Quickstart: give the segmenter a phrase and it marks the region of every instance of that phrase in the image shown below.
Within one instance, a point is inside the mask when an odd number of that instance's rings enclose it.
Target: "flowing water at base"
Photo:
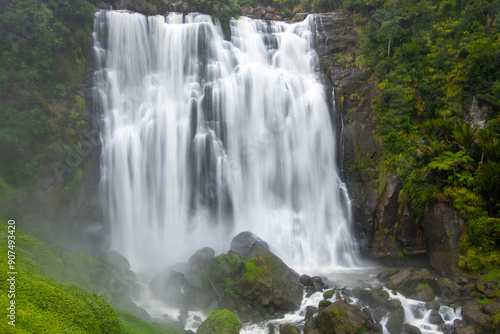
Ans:
[[[327,281],[330,287],[336,289],[343,300],[362,309],[368,309],[367,313],[371,314],[370,308],[355,297],[341,294],[343,289],[364,288],[368,290],[382,287],[389,295],[390,300],[399,300],[404,310],[404,323],[419,328],[422,334],[443,334],[438,325],[430,323],[429,318],[432,311],[424,302],[405,297],[401,294],[386,288],[376,278],[377,274],[387,268],[373,267],[375,268],[351,269],[338,270],[328,273],[320,273]],[[291,324],[301,329],[305,324],[304,318],[308,306],[317,307],[320,301],[324,299],[323,292],[316,292],[309,296],[305,293],[299,310],[285,314],[282,318],[266,320],[260,323],[244,323],[240,334],[269,334],[269,326],[273,326],[278,334],[279,324]],[[162,302],[154,299],[145,297],[137,301],[138,305],[146,309],[155,320],[161,323],[163,320],[167,326],[170,321],[179,319],[180,310],[166,305]],[[453,325],[455,320],[462,319],[460,307],[456,309],[442,304],[437,311],[444,321],[444,325]],[[189,311],[184,329],[195,331],[209,314],[199,311]],[[382,333],[389,334],[386,324],[390,314],[386,314],[380,321],[382,328]],[[338,296],[334,293],[328,301],[335,302]],[[435,301],[441,304],[440,299],[436,297]]]

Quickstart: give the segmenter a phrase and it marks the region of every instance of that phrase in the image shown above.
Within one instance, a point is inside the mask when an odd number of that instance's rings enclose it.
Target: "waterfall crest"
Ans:
[[[122,11],[104,11],[97,14],[94,31],[97,70],[94,79],[95,98],[103,117],[102,185],[106,200],[106,218],[111,225],[112,247],[129,259],[135,269],[149,269],[182,260],[201,247],[209,246],[220,252],[227,250],[232,237],[243,230],[251,231],[270,243],[275,252],[293,267],[354,266],[357,260],[357,246],[349,227],[349,202],[346,190],[338,175],[335,159],[335,139],[314,46],[313,18],[297,24],[259,21],[243,18],[230,21],[231,41],[224,40],[221,27],[207,16],[198,14],[145,17],[139,14]]]

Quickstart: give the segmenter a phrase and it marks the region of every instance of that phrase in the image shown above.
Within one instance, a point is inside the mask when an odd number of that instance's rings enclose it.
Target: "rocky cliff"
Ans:
[[[372,107],[377,94],[376,82],[363,67],[363,58],[359,47],[356,23],[353,15],[348,12],[334,12],[314,15],[317,28],[317,49],[328,93],[334,88],[336,110],[332,117],[337,127],[340,143],[339,158],[354,206],[354,231],[364,254],[371,258],[392,261],[415,259],[427,261],[441,274],[452,275],[456,273],[460,250],[459,241],[463,228],[463,222],[456,212],[443,204],[439,204],[428,207],[422,220],[418,222],[412,215],[406,199],[401,197],[402,183],[393,171],[386,167],[381,156],[381,139],[377,135],[377,120]]]

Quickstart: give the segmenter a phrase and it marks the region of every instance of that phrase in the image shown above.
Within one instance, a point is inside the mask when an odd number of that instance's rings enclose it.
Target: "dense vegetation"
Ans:
[[[378,132],[383,144],[383,155],[379,162],[379,171],[395,171],[405,185],[400,195],[400,204],[409,203],[416,220],[421,219],[427,206],[434,202],[446,202],[457,210],[467,223],[467,230],[462,240],[466,255],[462,258],[461,266],[475,271],[487,267],[500,265],[500,34],[500,1],[447,0],[443,1],[388,0],[331,2],[327,0],[315,0],[316,9],[328,10],[343,7],[354,12],[360,35],[360,42],[363,54],[344,55],[352,64],[370,72],[378,84],[379,95],[374,104],[374,110],[379,122]]]
[[[82,140],[80,131],[85,125],[82,115],[86,105],[82,93],[77,91],[87,67],[84,55],[88,36],[92,29],[93,15],[96,9],[86,1],[80,0],[69,1],[65,0],[50,1],[28,0],[8,0],[0,2],[0,199],[8,200],[16,195],[16,189],[35,185],[39,177],[52,171],[52,164],[56,161],[64,164],[66,153],[69,149],[78,150],[78,143]]]

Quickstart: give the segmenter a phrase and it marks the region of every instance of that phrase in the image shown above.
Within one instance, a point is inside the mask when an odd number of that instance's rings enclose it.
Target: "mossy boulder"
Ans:
[[[426,284],[432,289],[435,285],[435,279],[428,269],[425,268],[417,271],[413,268],[405,268],[394,275],[390,277],[389,282],[390,287],[406,295],[412,295],[419,284]]]
[[[481,330],[485,333],[492,333],[493,327],[493,322],[492,318],[481,311],[480,307],[476,304],[472,302],[466,302],[463,307],[462,310],[463,319],[468,323],[472,325],[477,329]]]
[[[340,300],[338,300],[320,312],[314,321],[317,329],[322,333],[327,334],[353,334],[358,332],[363,329],[369,317],[359,309]]]
[[[300,330],[296,327],[290,324],[281,324],[279,328],[279,333],[282,334],[300,334]]]
[[[397,308],[390,311],[388,320],[386,326],[386,327],[390,334],[401,334],[405,317],[403,306],[402,308],[401,306]]]
[[[259,243],[254,243],[251,249],[244,259],[245,262],[243,275],[239,281],[235,284],[235,288],[241,291],[242,296],[247,298],[263,306],[267,306],[271,304],[279,310],[284,311],[290,311],[297,310],[300,306],[303,295],[303,290],[299,282],[299,275],[289,267],[279,258]]]
[[[442,277],[444,278],[439,278],[436,282],[436,286],[435,288],[436,294],[445,300],[445,301],[452,302],[454,301],[460,296],[461,288],[457,283],[447,278]]]
[[[242,326],[241,321],[230,311],[226,309],[222,310],[218,310],[211,312],[205,321],[201,324],[196,333],[199,334],[238,334],[240,331]]]

